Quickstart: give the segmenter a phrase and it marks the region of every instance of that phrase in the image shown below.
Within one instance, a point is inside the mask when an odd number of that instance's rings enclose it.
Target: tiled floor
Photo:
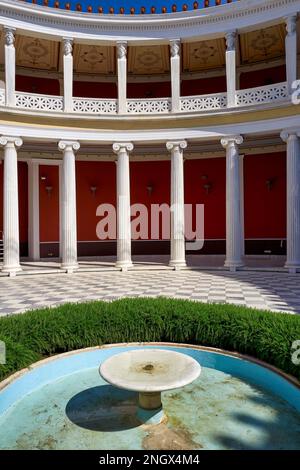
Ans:
[[[282,272],[267,272],[245,271],[230,273],[226,271],[199,271],[187,270],[181,271],[157,270],[136,270],[123,273],[117,271],[64,274],[25,275],[20,277],[0,279],[0,316],[24,311],[30,309],[61,304],[61,303],[94,300],[98,299],[111,300],[128,296],[132,297],[145,296],[150,297],[163,296],[189,299],[206,302],[225,302],[278,311],[300,313],[300,274],[294,275]]]

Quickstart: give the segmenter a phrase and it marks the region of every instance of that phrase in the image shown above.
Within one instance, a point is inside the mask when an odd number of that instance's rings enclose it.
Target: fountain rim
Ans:
[[[187,344],[183,343],[163,342],[124,342],[122,343],[114,343],[78,349],[55,355],[46,358],[31,364],[31,365],[18,371],[7,377],[7,378],[0,382],[0,392],[10,385],[16,380],[35,369],[41,367],[50,362],[54,362],[63,358],[85,352],[98,350],[125,347],[130,347],[155,346],[183,348],[200,350],[214,353],[225,356],[233,357],[241,360],[250,362],[265,368],[277,374],[294,386],[300,391],[300,382],[294,377],[286,373],[280,369],[257,358],[237,352],[229,351],[219,348],[210,347],[199,345]]]

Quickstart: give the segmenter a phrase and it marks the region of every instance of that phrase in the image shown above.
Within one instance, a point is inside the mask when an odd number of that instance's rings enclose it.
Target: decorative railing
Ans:
[[[288,90],[286,82],[279,83],[260,87],[248,89],[238,90],[236,94],[236,102],[237,106],[243,106],[259,104],[275,102],[286,100],[288,97]]]
[[[63,97],[59,96],[53,96],[38,94],[20,92],[16,92],[16,107],[18,108],[51,112],[63,111],[64,103]]]
[[[73,98],[73,111],[77,113],[101,114],[116,114],[118,106],[118,100],[114,99],[104,99],[82,98]]]
[[[171,111],[171,100],[168,98],[158,98],[154,99],[127,99],[127,113],[132,114],[156,114],[167,113]]]
[[[218,93],[216,94],[212,94],[196,96],[189,96],[181,98],[180,103],[180,111],[183,112],[208,111],[213,110],[218,110],[226,108],[227,104],[227,97],[226,93]]]
[[[289,95],[286,81],[276,84],[236,91],[236,108],[247,106],[253,106],[261,104],[280,103],[289,100]],[[64,98],[61,96],[54,96],[20,92],[16,92],[16,101],[13,109],[17,109],[33,111],[41,111],[53,113],[64,113]],[[205,95],[181,97],[180,102],[180,113],[188,113],[206,111],[219,111],[227,109],[227,97],[226,93],[218,93]],[[73,107],[72,114],[81,115],[116,115],[118,112],[118,99],[81,98],[77,97],[73,99]],[[127,99],[127,115],[148,115],[171,114],[171,98],[157,98],[153,99]],[[5,90],[0,88],[0,106],[5,106]]]

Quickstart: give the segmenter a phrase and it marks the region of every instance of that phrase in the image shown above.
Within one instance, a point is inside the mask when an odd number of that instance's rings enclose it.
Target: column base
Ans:
[[[174,270],[180,270],[181,268],[185,268],[186,266],[186,261],[184,260],[170,260],[169,265],[169,266],[174,268]]]
[[[139,407],[145,410],[160,410],[162,406],[161,399],[161,392],[140,392],[139,395]]]
[[[241,261],[233,262],[235,261],[228,261],[226,260],[224,264],[224,267],[229,268],[230,271],[233,272],[234,272],[244,267],[244,263]]]
[[[121,270],[122,271],[126,272],[129,268],[133,267],[133,265],[132,261],[117,261],[115,265],[115,267]]]
[[[14,265],[12,266],[3,266],[1,270],[1,272],[9,274],[7,275],[11,277],[17,276],[16,275],[16,273],[22,271],[22,267],[19,265]]]
[[[300,272],[300,263],[296,263],[286,262],[284,267],[287,269],[288,269],[289,273],[293,274],[297,274],[295,273]]]
[[[70,265],[68,264],[61,264],[61,265],[60,269],[64,271],[68,274],[72,274],[75,271],[79,269],[79,267],[78,263]]]

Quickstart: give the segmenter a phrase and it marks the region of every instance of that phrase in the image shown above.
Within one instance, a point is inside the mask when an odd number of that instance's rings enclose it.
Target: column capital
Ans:
[[[232,30],[225,33],[225,35],[227,51],[234,51],[236,46],[237,31],[236,30]]]
[[[166,146],[167,150],[173,152],[171,151],[177,150],[181,151],[187,148],[187,142],[184,140],[180,141],[168,141],[166,144]]]
[[[60,142],[59,140],[58,146],[59,150],[65,152],[63,151],[70,150],[75,152],[78,151],[80,148],[80,143],[76,141],[67,141],[61,140]]]
[[[11,27],[4,27],[5,41],[5,45],[8,46],[14,45],[15,39],[15,33],[16,29]]]
[[[296,33],[297,19],[297,14],[295,14],[287,17],[285,17],[286,26],[286,30],[288,34],[289,35],[294,35],[292,34]]]
[[[116,43],[117,51],[117,55],[118,59],[125,59],[127,55],[127,41],[117,41]]]
[[[287,142],[290,140],[294,140],[298,138],[300,134],[300,129],[284,129],[280,134],[281,139],[285,142]]]
[[[180,39],[173,39],[171,40],[170,41],[170,53],[172,58],[179,57],[180,57],[180,51],[181,43]]]
[[[21,147],[23,144],[23,140],[19,137],[5,136],[1,136],[0,139],[0,145],[5,147],[6,146],[8,145],[9,146]]]
[[[221,145],[225,148],[232,145],[239,145],[243,143],[243,137],[240,135],[236,135],[232,136],[224,136],[221,140]]]
[[[64,56],[72,56],[73,48],[73,38],[64,37],[62,38],[63,44],[63,48]]]
[[[117,154],[124,153],[129,153],[133,150],[134,146],[131,142],[126,142],[124,143],[113,143],[113,152]]]

